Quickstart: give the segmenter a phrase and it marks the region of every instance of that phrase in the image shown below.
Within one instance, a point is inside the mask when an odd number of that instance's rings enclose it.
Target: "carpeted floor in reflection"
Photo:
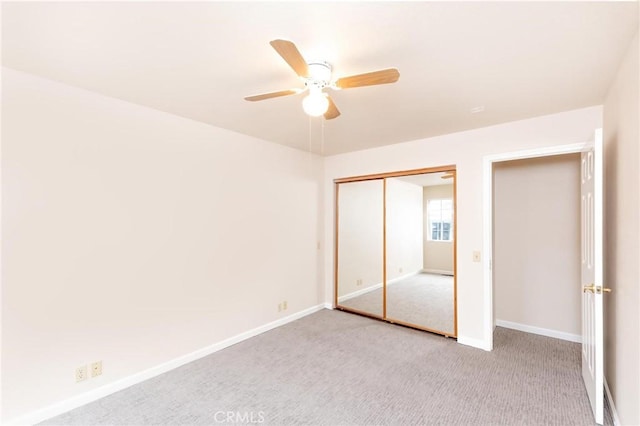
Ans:
[[[387,286],[387,319],[396,320],[454,335],[454,280],[453,276],[425,273],[421,273],[392,283]],[[342,305],[382,317],[382,287],[375,290],[339,303]]]

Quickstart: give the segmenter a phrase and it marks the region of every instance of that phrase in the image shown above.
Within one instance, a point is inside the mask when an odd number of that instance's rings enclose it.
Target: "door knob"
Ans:
[[[595,293],[596,289],[596,286],[592,284],[588,286],[583,286],[583,291],[584,293],[588,292]]]

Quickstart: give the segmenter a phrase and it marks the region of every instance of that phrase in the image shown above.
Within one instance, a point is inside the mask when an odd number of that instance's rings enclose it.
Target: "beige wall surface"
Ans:
[[[605,181],[605,285],[613,290],[611,294],[605,296],[605,377],[611,392],[621,423],[625,425],[640,425],[640,223],[640,192],[639,81],[640,76],[638,35],[636,35],[609,91],[604,105]]]
[[[419,272],[422,268],[423,247],[422,243],[423,227],[423,196],[422,187],[397,179],[389,178],[386,184],[387,193],[386,198],[386,237],[387,281],[407,275]]]
[[[429,200],[436,199],[453,199],[453,184],[428,186],[423,188],[424,194],[424,224],[425,228],[423,237],[424,247],[423,269],[434,272],[454,274],[454,246],[453,241],[449,242],[439,241],[431,241],[427,238],[429,233],[427,217],[427,204]]]
[[[498,163],[494,164],[494,250],[493,259],[495,319],[576,335],[581,335],[580,248],[580,154],[558,156]]]
[[[338,296],[342,297],[381,284],[383,280],[383,180],[378,180],[345,183],[339,184],[338,195],[339,199],[338,238]],[[381,298],[379,307],[383,307]]]
[[[4,68],[2,72],[2,422],[108,384],[318,304],[318,260],[322,159],[313,155]],[[75,384],[75,368],[102,359],[103,375]],[[288,311],[278,313],[277,304],[287,299]]]

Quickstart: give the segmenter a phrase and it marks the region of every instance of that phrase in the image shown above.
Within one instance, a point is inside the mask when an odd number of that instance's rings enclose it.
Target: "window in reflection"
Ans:
[[[430,240],[435,241],[452,241],[453,237],[453,199],[433,199],[428,201],[427,208],[428,224],[428,228],[430,231]]]

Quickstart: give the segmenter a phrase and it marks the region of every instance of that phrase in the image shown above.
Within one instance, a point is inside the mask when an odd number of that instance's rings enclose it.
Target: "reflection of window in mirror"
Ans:
[[[428,224],[428,228],[430,231],[428,235],[430,241],[453,241],[453,199],[434,199],[428,201],[427,210]]]

